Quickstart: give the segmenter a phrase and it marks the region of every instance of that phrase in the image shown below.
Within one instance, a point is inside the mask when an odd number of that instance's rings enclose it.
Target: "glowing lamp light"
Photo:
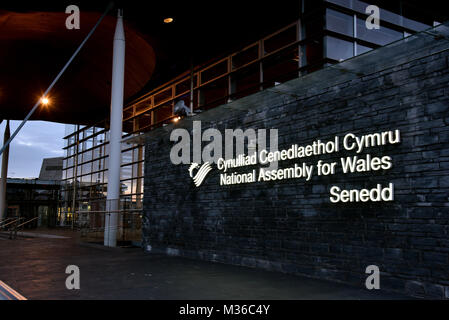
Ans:
[[[50,102],[48,98],[47,97],[43,97],[42,99],[41,97],[41,103],[44,105],[48,105]]]
[[[177,116],[179,117],[174,118],[173,121],[174,122],[176,123],[177,122],[182,119],[180,118],[182,117]]]
[[[168,17],[170,18],[166,18],[162,21],[164,21],[164,23],[168,24],[173,22],[174,20],[175,19]]]

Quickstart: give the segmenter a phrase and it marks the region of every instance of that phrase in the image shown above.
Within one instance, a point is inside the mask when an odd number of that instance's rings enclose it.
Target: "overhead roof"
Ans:
[[[22,12],[0,11],[0,71],[0,107],[2,119],[22,119],[46,89],[102,14],[94,12],[82,12],[81,30],[69,30],[64,27],[67,16],[64,12]],[[103,118],[109,105],[112,67],[112,39],[115,27],[115,17],[107,16],[50,94],[51,106],[47,108],[39,108],[33,117],[35,119],[67,123],[80,123]],[[150,78],[155,68],[155,54],[153,48],[135,29],[125,26],[127,41],[125,85],[125,97],[128,98],[143,88]]]

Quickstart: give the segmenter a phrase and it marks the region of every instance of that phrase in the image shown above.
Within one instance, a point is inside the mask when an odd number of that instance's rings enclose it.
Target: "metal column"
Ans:
[[[116,245],[118,224],[118,218],[120,206],[120,187],[121,155],[122,126],[123,110],[124,82],[125,58],[125,37],[123,25],[122,10],[118,10],[117,22],[115,32],[113,46],[113,63],[112,78],[111,101],[110,130],[108,179],[107,192],[107,204],[105,221],[104,246],[115,247]]]
[[[0,188],[0,221],[6,218],[6,208],[7,210],[6,201],[7,176],[8,171],[9,153],[9,144],[5,149],[2,155],[1,179]],[[9,140],[10,136],[10,131],[9,120],[7,120],[4,136],[4,145]]]

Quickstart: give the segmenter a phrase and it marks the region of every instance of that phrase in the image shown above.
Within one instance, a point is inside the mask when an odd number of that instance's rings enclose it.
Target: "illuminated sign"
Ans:
[[[225,186],[297,179],[307,182],[311,181],[314,176],[329,176],[341,173],[345,175],[357,173],[372,172],[383,170],[390,170],[393,166],[393,159],[389,156],[374,156],[368,153],[363,155],[369,148],[401,144],[400,130],[394,130],[358,136],[354,134],[349,133],[342,137],[336,135],[332,140],[326,141],[317,140],[307,145],[292,145],[287,149],[276,151],[269,151],[265,149],[248,155],[240,155],[233,159],[219,158],[215,165],[220,172],[219,185]],[[372,189],[361,189],[343,190],[338,186],[331,186],[330,191],[330,203],[348,202],[387,201],[394,201],[394,186],[392,182],[385,186],[378,184]],[[207,161],[202,167],[195,163],[190,166],[189,172],[197,188],[201,185],[212,168]],[[342,157],[337,161],[329,162],[318,160],[314,163],[308,163],[306,158],[335,154],[343,151],[356,153],[354,155]],[[301,160],[286,168],[273,169],[262,167],[288,160]],[[252,167],[261,166],[244,173],[233,171],[239,168]],[[196,175],[192,175],[194,169],[198,170]]]

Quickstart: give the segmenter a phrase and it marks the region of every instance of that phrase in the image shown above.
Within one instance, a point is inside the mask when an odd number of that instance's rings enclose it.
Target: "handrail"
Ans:
[[[20,217],[2,226],[0,226],[0,228],[4,228],[9,225],[16,223],[23,219],[23,217]]]
[[[15,218],[5,218],[7,219],[2,219],[4,220],[0,221],[0,227],[1,229],[1,225],[4,223],[5,223],[10,220],[14,219]]]
[[[35,217],[17,226],[16,225],[14,229],[11,229],[10,234],[10,239],[16,239],[17,237],[17,232],[19,228],[33,221],[38,219],[40,217]]]
[[[40,217],[36,217],[34,218],[33,218],[17,226],[16,225],[16,229],[25,225],[33,221],[38,219]]]

